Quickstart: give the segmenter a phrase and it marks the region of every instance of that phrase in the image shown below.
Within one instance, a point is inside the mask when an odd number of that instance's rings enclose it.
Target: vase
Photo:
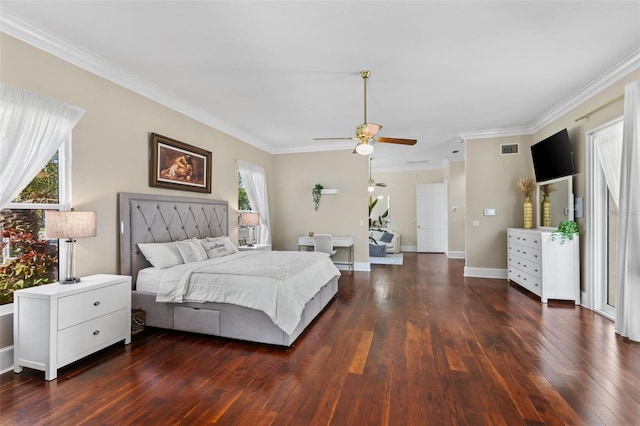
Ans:
[[[524,227],[525,229],[529,229],[533,228],[533,205],[529,195],[528,194],[525,198],[523,207],[524,215]]]
[[[551,221],[551,202],[548,194],[544,194],[543,196],[542,207],[542,226],[546,227],[550,227],[552,226]]]

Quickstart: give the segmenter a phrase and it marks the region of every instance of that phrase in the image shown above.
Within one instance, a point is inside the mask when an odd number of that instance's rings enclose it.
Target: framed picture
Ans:
[[[212,153],[203,149],[153,133],[151,133],[150,138],[150,186],[171,189],[207,193],[211,193]]]

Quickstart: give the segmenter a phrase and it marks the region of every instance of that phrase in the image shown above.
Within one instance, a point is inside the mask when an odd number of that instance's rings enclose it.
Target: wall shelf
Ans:
[[[337,194],[338,190],[339,189],[322,189],[321,192],[322,195],[330,195]]]

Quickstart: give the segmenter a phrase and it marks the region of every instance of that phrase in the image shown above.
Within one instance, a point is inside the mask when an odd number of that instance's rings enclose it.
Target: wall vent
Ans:
[[[514,143],[512,144],[501,144],[500,147],[500,154],[503,155],[508,155],[519,154],[519,145],[518,143]]]

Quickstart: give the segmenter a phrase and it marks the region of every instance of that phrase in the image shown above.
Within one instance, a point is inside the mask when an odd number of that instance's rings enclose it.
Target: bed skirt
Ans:
[[[300,321],[291,335],[287,334],[274,324],[270,317],[261,311],[232,304],[210,302],[206,303],[160,303],[155,301],[155,293],[140,291],[132,291],[132,309],[144,309],[146,326],[185,331],[255,342],[290,347],[313,320],[336,295],[338,288],[338,277],[334,277],[331,281],[324,285],[313,298],[306,303]]]

